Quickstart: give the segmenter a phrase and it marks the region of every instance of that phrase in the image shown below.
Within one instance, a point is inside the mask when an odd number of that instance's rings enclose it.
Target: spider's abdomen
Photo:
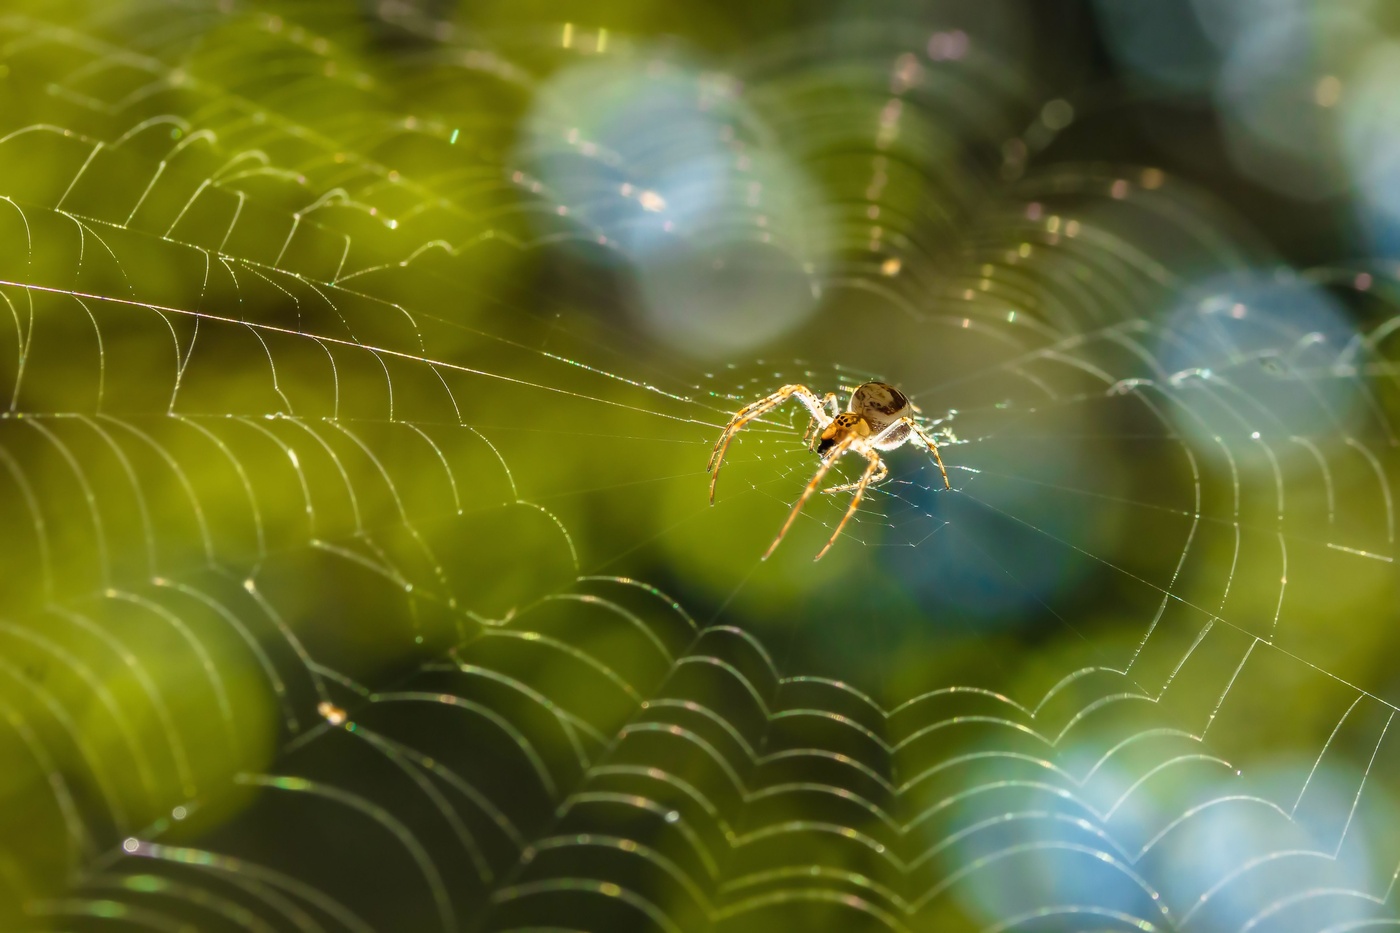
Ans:
[[[862,417],[868,422],[873,432],[877,432],[911,413],[911,406],[908,398],[893,386],[878,382],[870,382],[857,387],[852,394],[848,407],[849,411]]]

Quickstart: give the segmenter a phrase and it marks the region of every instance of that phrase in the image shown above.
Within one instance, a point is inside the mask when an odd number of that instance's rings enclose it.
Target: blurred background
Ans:
[[[12,1],[0,15],[0,929],[28,930],[1260,930],[1337,931],[1394,925],[1400,850],[1396,534],[1400,208],[1400,10],[1363,0],[832,3],[44,2]],[[902,388],[939,444],[952,489],[923,450],[900,448],[825,556],[850,494],[814,495],[768,560],[764,555],[819,465],[795,401],[747,425],[727,451],[713,506],[705,463],[734,412],[792,383],[841,400],[872,379]],[[861,464],[840,461],[831,482],[858,479]]]

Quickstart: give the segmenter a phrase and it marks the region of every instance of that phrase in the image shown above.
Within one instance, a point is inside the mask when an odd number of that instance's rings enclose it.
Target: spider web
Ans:
[[[1394,270],[1282,270],[1207,205],[1152,170],[1025,169],[1051,130],[1033,98],[951,23],[914,49],[895,26],[807,36],[753,55],[742,82],[690,71],[594,28],[491,41],[390,6],[372,28],[335,8],[148,4],[75,22],[6,17],[0,275],[7,411],[0,418],[0,508],[8,582],[0,601],[0,918],[12,928],[329,930],[834,928],[1355,929],[1394,923],[1394,616]],[[938,428],[953,491],[925,455],[905,447],[823,563],[810,561],[845,509],[844,496],[818,497],[768,562],[758,560],[816,466],[795,404],[739,435],[710,509],[702,463],[732,411],[790,381],[839,392],[872,377],[900,383]],[[709,213],[660,192],[675,153],[625,152],[591,137],[569,87],[540,77],[582,63],[688,86],[743,179],[722,173]],[[731,348],[704,367],[660,345],[694,339],[637,285],[639,317],[622,317],[615,295],[668,235],[743,282],[756,255],[783,290],[758,292],[791,315],[779,358]],[[366,31],[418,51],[389,57],[364,46]]]

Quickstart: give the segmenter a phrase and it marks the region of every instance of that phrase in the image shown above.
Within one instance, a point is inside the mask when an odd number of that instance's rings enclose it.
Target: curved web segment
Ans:
[[[383,930],[530,929],[1357,929],[1394,923],[1394,686],[1371,656],[1389,643],[1371,624],[1394,591],[1393,282],[1369,271],[1260,278],[1199,205],[1162,194],[1160,173],[1021,172],[1044,128],[1001,146],[1019,117],[1013,80],[976,57],[962,65],[995,94],[954,93],[887,36],[863,36],[842,71],[820,44],[778,48],[751,64],[752,107],[769,109],[788,155],[833,189],[850,183],[850,148],[829,129],[871,117],[860,190],[794,218],[738,185],[717,215],[789,250],[814,296],[872,303],[843,352],[897,369],[942,434],[957,492],[944,496],[929,464],[895,475],[843,539],[867,595],[892,579],[934,579],[921,604],[931,618],[1028,627],[1052,645],[1030,673],[997,667],[1006,642],[945,632],[908,668],[899,650],[877,655],[877,677],[820,640],[825,617],[849,630],[882,612],[812,579],[827,605],[786,634],[741,611],[759,562],[733,550],[777,527],[704,530],[771,504],[779,517],[814,466],[800,450],[801,418],[776,413],[735,446],[732,507],[703,512],[705,452],[731,411],[786,380],[847,387],[878,372],[767,363],[706,373],[655,361],[630,326],[591,315],[572,243],[635,259],[628,232],[664,212],[642,169],[562,128],[552,150],[505,155],[536,78],[442,23],[395,23],[442,53],[395,73],[352,52],[358,24],[307,13],[304,26],[271,12],[149,5],[76,29],[16,15],[1,22],[8,73],[0,149],[0,409],[0,513],[7,578],[0,606],[0,783],[0,922],[19,929]],[[623,573],[680,538],[698,581],[709,555],[733,558],[723,603],[680,572],[684,602]],[[561,152],[608,172],[559,192],[532,171]],[[1356,337],[1323,294],[1344,295],[1379,323]],[[940,217],[900,217],[891,207],[950,191]],[[1182,256],[1220,275],[1192,281],[1151,257]],[[1125,202],[1164,221],[1134,240]],[[679,518],[665,503],[673,484],[695,501]],[[944,158],[950,133],[971,155]],[[736,157],[764,149],[740,133]],[[829,527],[841,503],[808,518]],[[464,84],[494,103],[454,97]]]

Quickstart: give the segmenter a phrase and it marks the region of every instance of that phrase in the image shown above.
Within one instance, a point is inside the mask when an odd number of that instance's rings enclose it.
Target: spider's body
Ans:
[[[836,415],[822,432],[816,451],[824,455],[839,439],[843,433],[852,432],[861,437],[879,436],[883,439],[871,445],[878,450],[892,450],[904,444],[909,438],[909,428],[902,420],[912,415],[915,410],[907,397],[897,389],[884,383],[872,382],[861,385],[853,391],[845,412]]]
[[[851,504],[829,540],[815,558],[820,559],[832,545],[857,507],[867,486],[884,481],[889,471],[877,452],[892,450],[917,438],[934,455],[947,489],[951,487],[936,444],[915,417],[918,410],[898,388],[881,382],[867,382],[854,389],[843,412],[834,393],[819,397],[803,385],[786,385],[771,395],[740,409],[729,422],[714,449],[707,469],[713,473],[709,495],[712,504],[720,466],[730,440],[746,423],[776,408],[790,398],[796,398],[810,411],[813,420],[806,439],[815,442],[815,451],[823,457],[817,471],[791,511],[786,522],[764,556],[769,556],[793,523],[798,513],[837,459],[850,450],[867,458],[867,465],[860,481],[829,487],[822,491],[828,493],[855,489]]]

